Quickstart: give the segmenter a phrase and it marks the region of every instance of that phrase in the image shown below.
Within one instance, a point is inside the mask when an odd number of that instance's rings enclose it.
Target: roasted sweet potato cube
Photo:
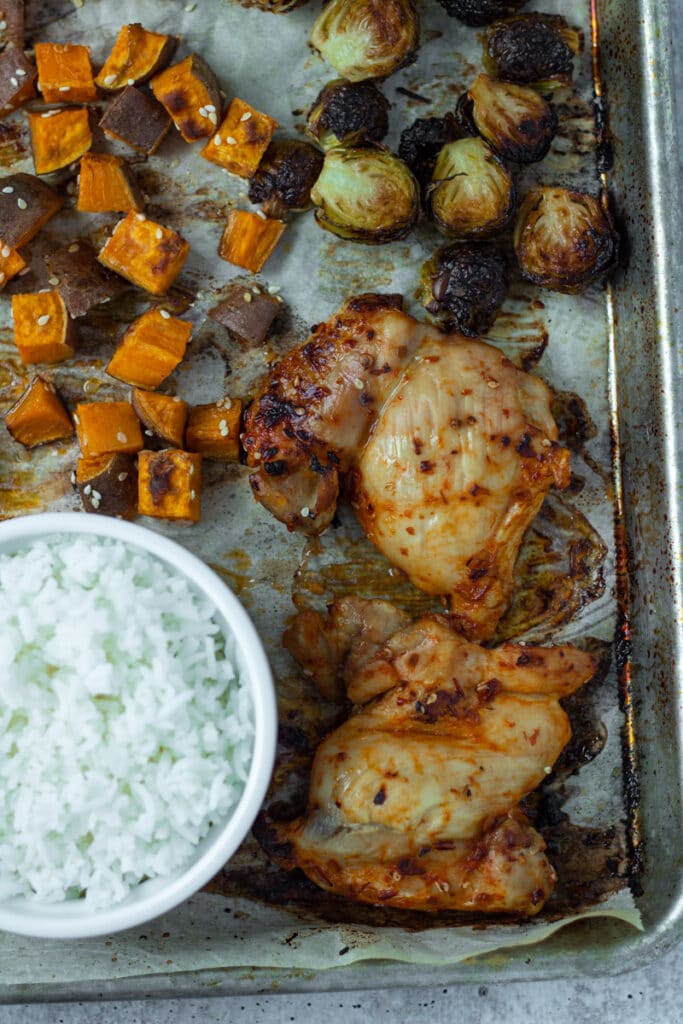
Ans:
[[[101,89],[112,91],[143,82],[162,69],[172,57],[177,46],[178,38],[174,36],[151,32],[138,23],[132,23],[121,28],[110,54],[95,80]]]
[[[7,114],[36,95],[36,90],[35,86],[37,74],[35,67],[26,57],[23,51],[14,46],[9,46],[0,55],[0,116]]]
[[[144,445],[139,421],[130,402],[122,401],[103,401],[77,404],[74,418],[79,442],[83,456],[92,456],[120,452],[130,454],[140,451]]]
[[[144,388],[156,388],[182,362],[192,330],[191,324],[178,318],[173,317],[165,310],[152,309],[146,312],[129,326],[120,341],[107,367],[107,372],[112,376],[127,383]]]
[[[145,207],[142,193],[130,169],[123,159],[117,156],[106,154],[85,153],[81,159],[77,210],[85,212],[119,212],[140,211]]]
[[[286,226],[282,221],[265,218],[249,211],[231,210],[220,243],[218,253],[226,261],[255,273],[260,271],[274,250]]]
[[[229,287],[223,300],[208,312],[208,316],[228,329],[235,338],[247,344],[260,344],[264,341],[273,322],[281,309],[281,303],[274,297],[259,287],[236,283]]]
[[[244,178],[250,178],[255,172],[279,123],[267,115],[259,112],[240,99],[236,98],[230,103],[224,119],[215,133],[201,151],[200,156],[226,169],[231,173]]]
[[[80,107],[29,114],[29,123],[34,164],[37,174],[45,174],[64,167],[79,159],[92,145],[92,137],[89,122],[89,115],[86,107]]]
[[[221,112],[221,98],[219,82],[215,74],[203,58],[193,53],[179,63],[168,68],[152,80],[150,84],[155,96],[168,112],[185,141],[192,142],[210,135],[215,132]]]
[[[133,283],[155,295],[165,294],[180,272],[189,252],[189,243],[176,232],[146,218],[144,214],[130,212],[117,226],[98,256],[99,261]]]
[[[227,397],[217,402],[195,406],[190,409],[186,433],[186,446],[189,451],[196,452],[207,458],[238,461],[240,452],[239,438],[242,409],[242,402]]]
[[[100,126],[106,134],[126,144],[140,154],[151,155],[156,151],[172,124],[171,118],[163,107],[151,96],[132,86],[127,86],[116,98],[106,111],[100,122]]]
[[[76,318],[82,317],[92,308],[116,297],[128,289],[129,285],[118,276],[105,269],[97,260],[97,253],[87,241],[80,239],[44,256],[49,276],[49,283],[59,291],[71,317]]]
[[[134,388],[131,396],[133,407],[142,424],[145,449],[158,450],[164,448],[183,448],[185,429],[188,412],[188,405],[178,397]]]
[[[44,101],[49,103],[53,102],[86,103],[97,98],[97,90],[93,78],[89,48],[83,45],[51,43],[36,43],[35,50],[39,87]]]
[[[138,488],[138,510],[140,514],[154,517],[195,522],[200,520],[201,466],[201,455],[180,450],[168,449],[160,452],[142,451],[139,455]]]
[[[0,240],[0,291],[4,288],[8,281],[14,277],[22,270],[26,267],[26,263],[20,254],[14,249]]]
[[[28,448],[71,436],[74,432],[73,422],[52,384],[39,376],[35,376],[17,402],[6,415],[6,427],[14,439]]]
[[[0,236],[5,244],[18,249],[30,242],[40,230],[62,207],[64,200],[51,188],[34,175],[19,173],[0,178]]]
[[[12,295],[12,312],[14,323],[14,340],[24,364],[43,363],[56,363],[72,357],[75,353],[77,341],[77,331],[75,325],[68,315],[66,307],[58,290],[44,292]]]
[[[76,469],[75,482],[85,511],[123,518],[132,518],[137,513],[137,473],[134,456],[118,452],[79,458]]]
[[[1,20],[0,37],[0,47],[7,47],[12,45],[19,50],[23,50],[25,45],[25,25],[24,0],[2,0],[0,7]]]

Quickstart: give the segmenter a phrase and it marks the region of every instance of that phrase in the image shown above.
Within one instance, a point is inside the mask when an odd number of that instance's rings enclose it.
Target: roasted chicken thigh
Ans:
[[[556,876],[544,852],[545,844],[518,807],[518,802],[546,777],[571,735],[570,724],[558,699],[575,691],[595,674],[596,659],[572,646],[541,647],[510,644],[487,650],[455,633],[444,616],[427,616],[397,627],[384,604],[351,598],[334,605],[327,620],[316,612],[302,612],[286,635],[285,642],[316,682],[329,685],[331,671],[346,680],[348,697],[361,706],[318,746],[312,769],[307,813],[293,822],[272,824],[260,831],[265,847],[283,867],[299,867],[318,885],[358,901],[424,910],[461,909],[534,915],[551,893]]]
[[[557,429],[550,410],[551,392],[542,380],[517,369],[500,350],[477,339],[439,332],[402,312],[398,297],[370,295],[349,300],[335,317],[316,328],[310,338],[277,362],[247,414],[243,439],[255,498],[290,528],[317,535],[332,521],[342,484],[369,539],[424,592],[446,597],[454,625],[470,639],[490,639],[512,595],[514,566],[523,535],[553,483],[562,488],[569,483],[569,452],[557,443]]]

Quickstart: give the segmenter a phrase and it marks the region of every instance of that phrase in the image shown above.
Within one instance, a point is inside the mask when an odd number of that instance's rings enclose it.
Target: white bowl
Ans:
[[[230,858],[247,834],[263,801],[271,776],[276,746],[277,716],[274,686],[268,661],[256,630],[240,602],[218,576],[199,559],[178,544],[149,529],[113,518],[85,513],[48,513],[24,516],[0,523],[0,553],[7,553],[26,547],[35,540],[57,535],[91,535],[116,539],[156,556],[188,579],[212,601],[226,631],[234,637],[235,656],[243,676],[249,682],[254,714],[254,744],[249,776],[238,804],[226,821],[216,823],[197,846],[191,861],[172,875],[145,881],[133,889],[125,900],[111,908],[91,909],[81,899],[48,904],[21,897],[0,901],[0,929],[34,937],[55,938],[75,938],[101,936],[142,924],[173,908],[201,888]]]

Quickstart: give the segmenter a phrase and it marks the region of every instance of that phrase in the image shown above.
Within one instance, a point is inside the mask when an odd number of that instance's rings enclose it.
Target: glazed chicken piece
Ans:
[[[550,408],[551,392],[542,380],[516,369],[498,348],[457,334],[445,335],[401,312],[400,297],[369,295],[350,300],[339,313],[276,364],[247,414],[243,439],[254,497],[290,528],[317,535],[332,521],[342,483],[370,540],[424,592],[446,597],[454,626],[471,639],[490,639],[512,596],[514,566],[524,532],[537,513],[552,483],[565,488],[570,480],[569,452],[560,446]]]
[[[274,859],[289,870],[298,867],[319,886],[358,901],[427,911],[449,909],[536,915],[553,889],[556,875],[544,852],[545,844],[518,807],[518,802],[546,777],[571,736],[570,724],[558,699],[574,692],[592,677],[598,664],[594,657],[571,646],[541,647],[506,644],[490,650],[469,642],[451,628],[445,616],[433,615],[403,626],[381,643],[379,621],[389,622],[382,608],[372,642],[364,646],[363,627],[352,626],[375,617],[374,603],[350,598],[345,609],[334,605],[327,620],[311,611],[297,618],[286,636],[287,647],[302,658],[303,668],[319,682],[321,648],[311,648],[316,620],[322,643],[340,654],[334,670],[348,681],[348,697],[362,706],[320,743],[313,761],[307,815],[289,823],[270,823],[261,829],[260,840]],[[348,656],[355,666],[349,675]]]

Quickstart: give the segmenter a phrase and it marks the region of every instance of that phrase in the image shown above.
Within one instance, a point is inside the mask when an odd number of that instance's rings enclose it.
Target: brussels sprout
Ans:
[[[355,146],[382,141],[389,129],[389,102],[372,81],[350,82],[343,79],[338,79],[327,84],[319,94],[308,115],[307,130],[326,149],[341,145]]]
[[[432,259],[424,264],[421,272],[419,297],[426,309],[445,330],[457,330],[463,334],[473,337],[485,332],[491,327],[507,294],[507,273],[505,259],[499,251],[488,243],[456,243],[438,249]]]
[[[319,208],[316,212],[316,219],[320,226],[341,237],[367,243],[376,244],[404,238],[419,216],[419,187],[411,172],[404,163],[386,149],[377,147],[347,149],[339,147],[327,152],[321,174],[311,193],[312,200]]]
[[[467,25],[475,27],[486,25],[497,19],[503,18],[524,6],[527,0],[437,0],[451,17],[455,17]]]
[[[424,189],[430,183],[438,155],[444,145],[463,137],[463,131],[454,115],[449,112],[443,117],[418,118],[402,132],[398,152],[399,157],[407,164]]]
[[[308,0],[255,0],[256,5],[264,10],[277,14],[284,14],[308,2]]]
[[[493,23],[486,31],[484,39],[484,63],[486,70],[498,78],[521,84],[532,84],[542,89],[571,85],[573,77],[573,58],[583,47],[583,36],[580,30],[572,27],[560,16],[537,13],[528,13]]]
[[[471,122],[475,129],[504,160],[526,164],[538,161],[545,157],[557,129],[557,117],[551,105],[535,91],[528,87],[495,80],[484,74],[480,74],[468,91],[460,100],[459,109],[461,115]]]
[[[252,203],[260,203],[267,216],[278,219],[290,211],[303,211],[311,206],[310,192],[323,166],[323,154],[308,142],[296,140],[283,140],[270,143],[256,171],[250,180],[249,198]]]
[[[314,24],[309,42],[340,75],[350,81],[355,82],[370,78],[384,78],[415,60],[419,42],[419,19],[413,0],[328,0]]]
[[[514,230],[514,248],[523,276],[528,280],[547,288],[569,293],[581,291],[591,283],[612,268],[616,261],[618,246],[618,237],[608,211],[591,195],[557,187],[541,187],[528,193],[520,207]]]
[[[438,156],[428,193],[430,211],[439,228],[447,235],[464,239],[488,236],[506,225],[515,209],[516,193],[512,176],[485,142],[478,138],[464,138],[444,146]]]

